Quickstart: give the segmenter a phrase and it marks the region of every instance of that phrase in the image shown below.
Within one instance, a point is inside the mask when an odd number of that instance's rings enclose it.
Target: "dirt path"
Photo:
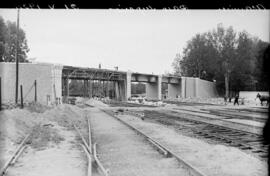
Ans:
[[[86,167],[87,163],[83,152],[76,143],[75,136],[76,136],[75,132],[52,122],[53,126],[58,132],[58,133],[64,140],[57,144],[50,143],[44,148],[38,149],[28,148],[19,159],[14,166],[9,168],[7,175],[10,176],[71,176],[79,176],[86,175]]]
[[[165,158],[156,151],[147,141],[124,125],[120,122],[100,110],[96,108],[89,108],[90,115],[92,127],[93,139],[98,144],[97,149],[101,162],[105,164],[103,165],[110,170],[110,176],[167,176],[181,175],[183,176],[188,175],[180,166],[176,160],[172,158]]]

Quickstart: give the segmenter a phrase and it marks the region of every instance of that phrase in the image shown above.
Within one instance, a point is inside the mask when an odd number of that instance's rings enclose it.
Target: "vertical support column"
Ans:
[[[156,82],[152,82],[152,83],[150,82],[146,84],[146,98],[149,100],[161,100],[162,96],[162,91],[161,93],[162,85],[162,77],[163,76],[159,75],[156,80]]]
[[[89,83],[89,98],[92,98],[92,91],[93,87],[92,86],[92,82],[90,78]]]
[[[115,94],[116,100],[120,100],[120,94],[119,89],[119,85],[118,81],[115,81],[114,84],[115,90]]]
[[[83,82],[83,96],[85,99],[87,92],[87,82],[86,81],[88,80],[84,79]]]
[[[67,77],[66,81],[66,85],[67,93],[67,97],[69,97],[69,79]]]
[[[186,98],[186,77],[181,77],[181,96],[182,98]]]
[[[132,74],[129,70],[126,75],[126,87],[125,85],[126,91],[125,90],[126,93],[125,98],[126,102],[130,97],[131,99],[131,78]]]
[[[66,88],[65,84],[65,80],[66,79],[62,78],[62,95],[63,97],[66,96],[66,89],[65,86]]]
[[[158,92],[157,99],[160,100],[162,99],[162,75],[158,75],[157,86],[158,91],[157,94]]]
[[[199,80],[200,82],[199,78],[195,78],[194,80],[195,84],[194,91],[195,89],[195,95],[194,96],[195,98],[199,98],[200,97],[199,92]]]

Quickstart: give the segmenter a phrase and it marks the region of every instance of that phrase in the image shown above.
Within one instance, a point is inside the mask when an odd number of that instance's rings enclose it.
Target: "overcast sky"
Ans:
[[[78,10],[34,9],[21,9],[20,14],[20,26],[25,31],[30,51],[27,56],[34,58],[39,62],[59,63],[66,65],[89,67],[97,68],[100,62],[102,68],[111,69],[117,65],[121,71],[130,70],[136,72],[162,74],[166,71],[172,73],[172,67],[171,65],[176,54],[181,52],[185,46],[187,41],[191,39],[196,33],[202,33],[216,28],[218,23],[222,23],[225,28],[232,26],[238,32],[245,30],[252,35],[258,37],[264,41],[269,42],[269,29],[270,23],[269,14],[269,10],[181,10]],[[0,14],[5,20],[16,21],[17,9],[0,9]]]

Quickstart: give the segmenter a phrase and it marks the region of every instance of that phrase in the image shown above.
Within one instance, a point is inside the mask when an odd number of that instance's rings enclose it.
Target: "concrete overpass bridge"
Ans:
[[[109,83],[114,85],[113,86],[116,98],[120,100],[128,100],[131,96],[131,86],[132,82],[142,82],[146,84],[146,98],[150,100],[162,100],[162,84],[168,84],[168,98],[172,98],[181,97],[185,98],[188,97],[199,97],[204,95],[204,89],[200,89],[199,86],[202,85],[202,81],[204,84],[202,88],[206,87],[209,88],[214,86],[214,83],[197,78],[174,76],[160,75],[139,73],[137,72],[127,72],[115,70],[92,68],[87,68],[67,66],[63,66],[62,73],[62,82],[63,96],[69,96],[69,88],[70,80],[83,80],[84,84],[84,90],[88,91],[88,96],[93,96],[93,87],[92,85],[98,82],[105,86],[105,95],[109,95],[106,92],[106,88],[108,93]]]
[[[23,96],[25,101],[33,102],[35,95],[35,90],[37,90],[37,100],[38,102],[50,104],[52,102],[61,100],[62,98],[70,95],[70,86],[73,80],[77,80],[77,82],[83,82],[83,90],[78,90],[84,92],[84,95],[91,97],[95,95],[93,90],[106,92],[103,95],[107,96],[113,93],[116,98],[120,100],[126,100],[131,97],[131,84],[134,82],[142,82],[146,84],[146,98],[152,100],[162,100],[162,84],[168,84],[167,95],[168,98],[176,98],[176,96],[184,98],[189,97],[216,97],[217,93],[215,83],[199,79],[199,78],[173,76],[160,75],[139,73],[135,72],[127,72],[115,70],[92,68],[65,66],[59,64],[43,63],[19,63],[19,85],[22,85],[23,89]],[[13,102],[15,95],[15,73],[16,67],[15,63],[6,63],[2,62],[0,65],[0,77],[2,81],[1,87],[2,95],[2,100],[4,103]],[[36,82],[36,89],[33,88]],[[21,97],[20,92],[19,93],[19,97]]]

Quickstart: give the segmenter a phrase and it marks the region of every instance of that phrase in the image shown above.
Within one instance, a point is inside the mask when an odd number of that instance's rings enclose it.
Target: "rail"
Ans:
[[[8,168],[10,165],[15,163],[21,154],[27,146],[26,143],[29,138],[31,134],[30,132],[23,140],[15,151],[10,158],[5,164],[1,170],[0,175],[1,173],[1,176],[5,175],[5,172],[6,174]]]
[[[96,142],[93,147],[92,145],[92,143],[91,124],[88,116],[86,116],[88,131],[88,144],[87,142],[78,128],[74,123],[73,126],[75,130],[76,130],[79,136],[82,141],[82,145],[81,143],[80,145],[83,149],[88,159],[88,164],[87,175],[90,176],[92,175],[92,161],[95,161],[100,169],[102,171],[103,175],[108,176],[108,169],[105,169],[101,162],[100,161],[97,156],[96,146]],[[92,156],[93,154],[93,158]],[[93,151],[92,149],[93,148]]]
[[[190,175],[195,176],[207,176],[203,172],[196,168],[186,161],[178,156],[173,152],[166,147],[150,137],[135,127],[131,125],[119,118],[113,114],[110,113],[105,110],[102,110],[106,113],[115,118],[133,130],[144,137],[160,151],[160,153],[166,156],[167,157],[173,157],[180,163],[181,163],[184,168],[188,171]]]

